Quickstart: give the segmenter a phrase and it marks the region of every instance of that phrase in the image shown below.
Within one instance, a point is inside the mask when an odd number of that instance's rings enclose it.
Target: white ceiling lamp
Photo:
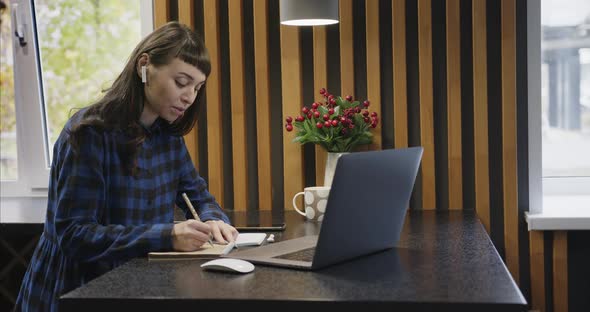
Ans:
[[[339,13],[339,4],[338,0],[280,0],[280,18],[281,24],[295,26],[314,26],[335,24],[338,23]]]

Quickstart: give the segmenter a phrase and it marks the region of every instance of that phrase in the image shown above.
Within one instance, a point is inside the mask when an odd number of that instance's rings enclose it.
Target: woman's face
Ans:
[[[145,99],[144,108],[140,118],[141,123],[145,126],[150,126],[159,117],[171,123],[181,117],[184,113],[193,103],[200,89],[205,82],[206,76],[197,68],[175,57],[169,64],[159,66],[155,66],[151,64],[147,65],[147,81],[144,88],[145,92]]]

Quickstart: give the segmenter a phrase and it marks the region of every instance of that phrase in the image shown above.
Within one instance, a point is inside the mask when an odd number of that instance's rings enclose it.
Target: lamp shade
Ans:
[[[339,13],[339,4],[338,0],[280,0],[280,18],[281,24],[297,26],[309,26],[326,25],[338,23]]]

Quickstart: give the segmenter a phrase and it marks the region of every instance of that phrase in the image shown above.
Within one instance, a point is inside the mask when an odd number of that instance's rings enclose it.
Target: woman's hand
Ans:
[[[214,241],[222,243],[227,243],[235,241],[238,235],[238,231],[232,226],[222,221],[218,220],[210,220],[205,222],[211,227],[211,233],[213,237]]]
[[[212,220],[207,221],[204,223],[190,218],[189,220],[174,224],[172,232],[172,239],[173,249],[177,251],[193,251],[199,249],[202,245],[206,243],[211,236],[213,237],[215,241],[222,243],[234,242],[238,235],[238,231],[232,226],[222,221]]]
[[[199,249],[202,245],[208,241],[212,228],[209,224],[194,220],[193,218],[188,220],[174,224],[172,232],[172,241],[173,249],[177,251],[193,251]]]

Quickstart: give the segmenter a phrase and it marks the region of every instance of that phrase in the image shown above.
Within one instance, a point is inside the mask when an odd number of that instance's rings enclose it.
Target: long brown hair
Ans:
[[[126,167],[133,172],[135,168],[135,160],[139,146],[146,137],[146,133],[139,121],[144,105],[144,86],[137,71],[138,60],[144,52],[148,54],[150,62],[155,66],[166,65],[176,58],[196,67],[208,77],[211,70],[209,55],[201,37],[185,25],[175,22],[169,22],[145,37],[136,47],[131,54],[123,70],[118,76],[110,88],[106,89],[103,97],[86,109],[80,119],[74,123],[69,131],[70,136],[69,140],[76,151],[80,145],[81,130],[87,127],[92,127],[105,130],[121,130],[129,140],[120,143],[120,155],[124,161]],[[203,93],[199,92],[192,105],[187,109],[182,117],[166,126],[173,135],[185,135],[193,128],[197,120],[198,107]]]

